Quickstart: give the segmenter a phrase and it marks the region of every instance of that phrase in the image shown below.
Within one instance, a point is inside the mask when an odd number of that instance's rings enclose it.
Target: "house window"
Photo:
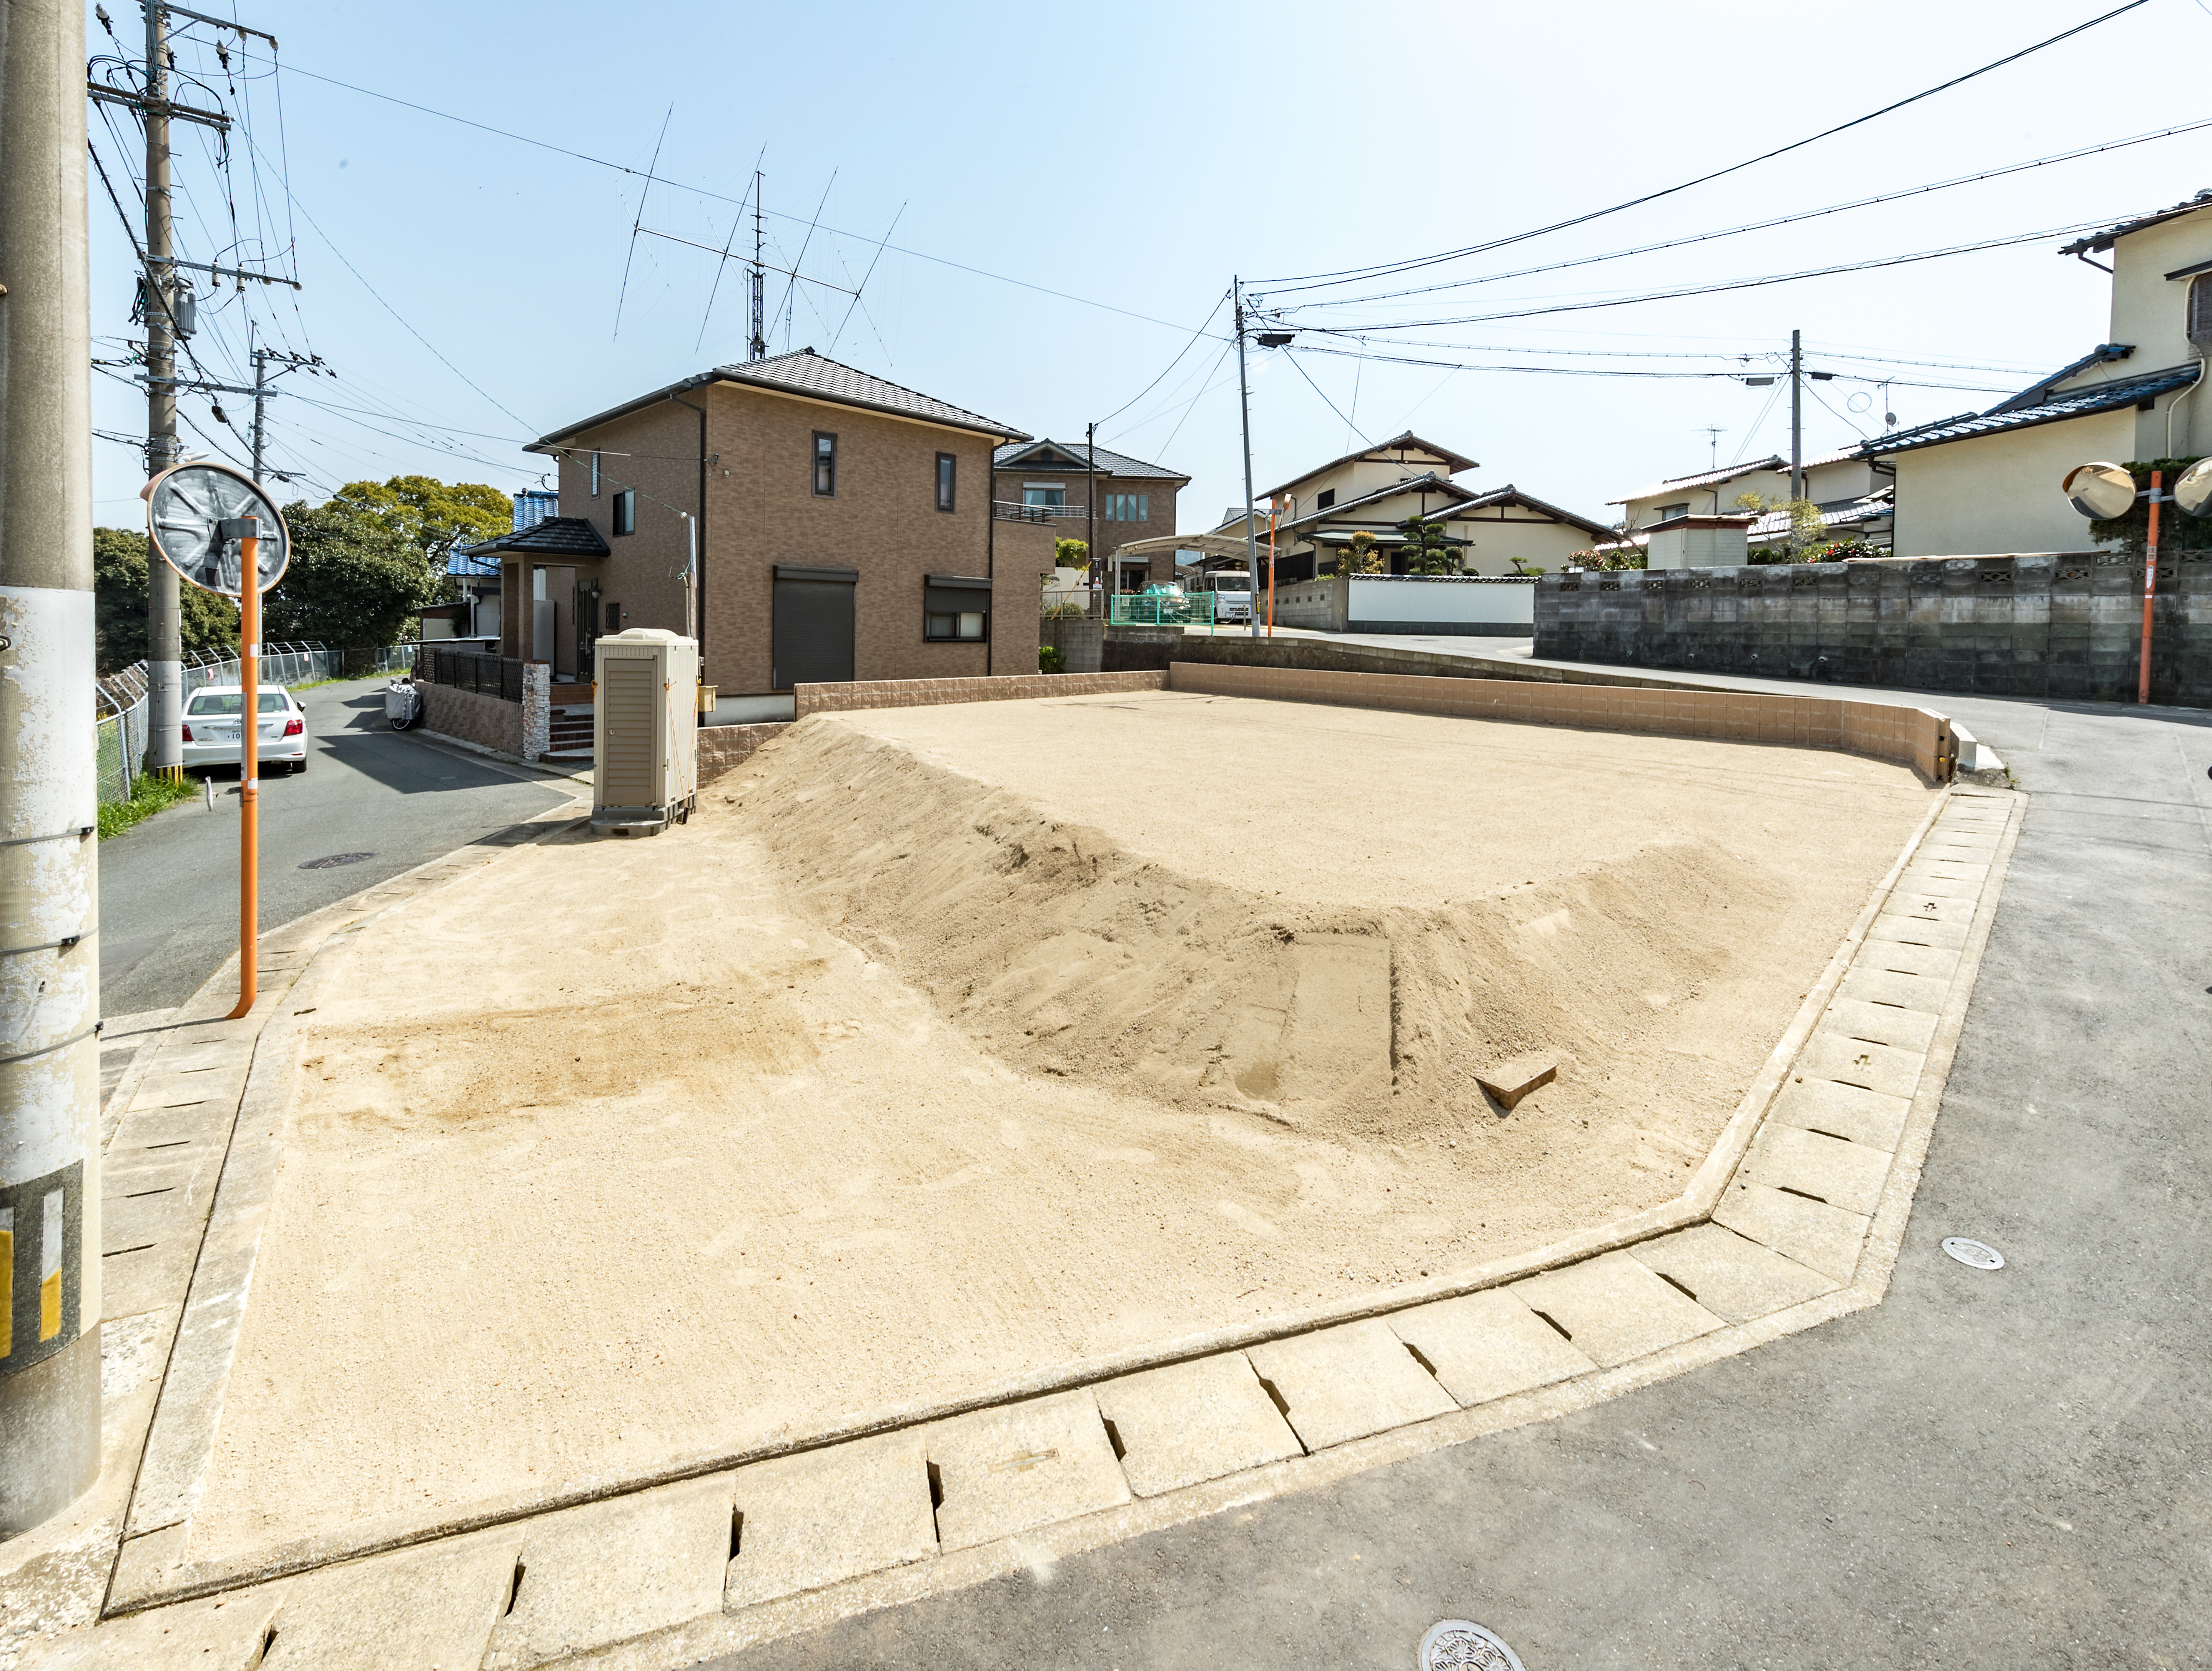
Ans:
[[[1659,507],[1655,514],[1661,520],[1689,514],[1691,506],[1686,502]]]
[[[1109,493],[1105,497],[1107,520],[1110,521],[1143,521],[1148,520],[1148,495]]]
[[[1063,485],[1024,484],[1023,490],[1023,504],[1028,507],[1064,507],[1066,503],[1066,490]]]
[[[955,576],[929,575],[925,577],[924,640],[937,642],[987,642],[991,592],[988,580]]]
[[[836,489],[836,455],[837,438],[836,434],[823,432],[815,432],[813,437],[812,492],[817,496],[835,496]]]
[[[589,455],[589,496],[595,498],[600,495],[600,452],[595,448]]]
[[[2192,280],[2187,301],[2186,335],[2192,345],[2203,349],[2209,341],[2212,341],[2212,275],[2201,275]]]
[[[611,635],[621,631],[622,606],[617,602],[609,602],[605,605],[605,630]]]
[[[1317,509],[1328,509],[1333,507],[1335,502],[1336,494],[1334,489],[1327,489],[1320,492],[1316,496],[1316,505]]]
[[[953,453],[939,453],[935,455],[935,503],[938,511],[949,513],[956,509],[957,457]]]
[[[615,493],[612,501],[612,533],[617,536],[632,535],[635,530],[635,489],[624,489]]]

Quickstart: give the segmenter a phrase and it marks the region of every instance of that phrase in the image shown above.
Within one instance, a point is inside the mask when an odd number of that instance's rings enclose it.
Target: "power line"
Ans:
[[[1162,371],[1135,397],[1098,422],[1101,425],[1111,422],[1146,397],[1166,378],[1205,335],[1206,329],[1229,297],[1229,292],[1224,290],[1199,326],[1193,332],[1190,338]]]
[[[1457,362],[1302,344],[1291,350],[1297,354],[1313,354],[1455,370],[1504,372],[1566,376],[1674,380],[1741,380],[1742,373],[1724,371],[1668,371]],[[1882,386],[1948,390],[1956,392],[2010,394],[2012,389],[1870,378],[1842,372],[1831,380]]]
[[[287,70],[367,96],[595,166],[637,177],[639,171],[623,164],[492,125],[289,64]],[[884,249],[920,260],[1172,330],[1182,330],[1179,324],[912,248],[884,243]],[[655,174],[651,180],[714,201],[740,205],[745,201],[705,187]],[[823,225],[823,229],[835,235],[875,242],[864,234]],[[763,210],[763,213],[797,223],[797,216]]]
[[[1575,227],[1675,194],[1747,168],[1841,133],[1972,81],[2141,7],[2148,0],[2127,0],[2125,4],[1975,70],[1853,119],[1721,169],[1610,206],[1488,242],[1399,262],[1262,282],[1259,288],[1278,287],[1296,289],[1322,288],[1352,278],[1406,271],[1499,248]]]
[[[1304,329],[1334,335],[1369,337],[1388,332],[1490,322],[1623,306],[1744,289],[1812,278],[1863,271],[2039,241],[2101,228],[2110,223],[2108,218],[1917,252],[1785,273],[1592,301],[1558,303],[1512,311],[1340,327],[1308,327]]]
[[[1565,261],[1389,292],[1291,304],[1285,311],[1358,305],[1462,289],[1634,257],[1764,230],[2000,178],[2212,127],[2211,118],[2149,133],[2093,145],[1982,172],[1717,230]]]

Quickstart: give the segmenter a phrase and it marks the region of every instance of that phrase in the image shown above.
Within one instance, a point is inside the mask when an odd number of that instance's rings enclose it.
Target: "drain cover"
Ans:
[[[1432,1625],[1421,1641],[1419,1662],[1421,1671],[1525,1671],[1512,1650],[1486,1628],[1468,1621],[1447,1619]]]
[[[301,862],[297,868],[316,870],[335,868],[355,864],[374,858],[375,854],[372,852],[353,852],[329,855]]]
[[[1950,1237],[1943,1239],[1941,1245],[1945,1253],[1958,1261],[1977,1269],[1994,1271],[2003,1267],[2006,1261],[2000,1253],[1983,1243],[1962,1237]]]

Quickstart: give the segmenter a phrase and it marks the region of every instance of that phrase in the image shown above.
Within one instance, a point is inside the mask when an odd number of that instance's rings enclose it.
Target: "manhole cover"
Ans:
[[[1952,1237],[1942,1239],[1942,1249],[1953,1259],[1974,1268],[1991,1271],[2002,1268],[2005,1264],[2004,1257],[1995,1249],[1980,1242],[1962,1237]]]
[[[316,870],[335,868],[352,865],[374,858],[375,854],[372,852],[351,852],[325,856],[302,862],[297,868]]]
[[[1421,1641],[1419,1664],[1421,1671],[1525,1671],[1512,1650],[1485,1627],[1468,1621],[1447,1619],[1432,1625]]]

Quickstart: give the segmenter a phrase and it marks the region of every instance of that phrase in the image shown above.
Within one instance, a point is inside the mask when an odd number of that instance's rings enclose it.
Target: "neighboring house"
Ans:
[[[1984,412],[1961,415],[1869,441],[1859,452],[1895,474],[1897,554],[1910,556],[2079,550],[2093,544],[2087,522],[2063,500],[2059,486],[2072,467],[2090,461],[2127,462],[2200,453],[2212,447],[2212,416],[2196,389],[2212,338],[2212,191],[2067,245],[2058,252],[2087,260],[2093,253],[2112,252],[2108,338],[2077,360]]]
[[[1623,507],[1622,532],[1631,543],[1641,546],[1654,526],[1681,518],[1729,517],[1737,513],[1736,498],[1754,492],[1765,501],[1789,499],[1790,471],[1787,459],[1773,456],[1665,481],[1609,502]],[[1805,495],[1820,507],[1826,536],[1835,539],[1856,538],[1887,547],[1892,540],[1892,484],[1887,472],[1856,448],[1807,459],[1803,465]],[[1747,539],[1753,549],[1788,539],[1791,523],[1785,511],[1760,515],[1750,527]]]
[[[1479,465],[1474,461],[1408,432],[1378,445],[1344,456],[1275,487],[1261,496],[1275,507],[1276,579],[1279,585],[1308,580],[1337,562],[1358,532],[1369,533],[1390,561],[1390,572],[1403,573],[1407,564],[1394,554],[1407,540],[1400,525],[1415,518],[1440,526],[1466,573],[1502,576],[1519,572],[1518,565],[1557,570],[1570,553],[1614,535],[1613,529],[1508,486],[1489,490],[1473,489],[1451,478]],[[1217,532],[1242,532],[1244,513],[1233,507]],[[1259,527],[1263,550],[1267,526]]]
[[[557,458],[559,513],[474,549],[501,564],[502,653],[551,661],[557,679],[589,678],[596,637],[635,626],[696,631],[706,680],[726,697],[785,692],[799,682],[963,676],[1035,670],[1036,574],[1024,571],[996,611],[990,493],[992,447],[1023,435],[1014,428],[806,350],[702,372],[544,436],[526,450]],[[685,574],[696,531],[699,586],[688,597]]]
[[[1006,562],[1046,573],[1052,569],[1054,541],[1095,538],[1094,562],[1105,562],[1119,545],[1177,532],[1176,495],[1191,479],[1171,469],[1103,447],[1045,439],[1012,443],[997,449],[994,461],[993,512],[1000,555]],[[1173,578],[1172,552],[1164,561],[1122,564],[1103,581],[1113,590],[1139,590],[1153,579]]]

